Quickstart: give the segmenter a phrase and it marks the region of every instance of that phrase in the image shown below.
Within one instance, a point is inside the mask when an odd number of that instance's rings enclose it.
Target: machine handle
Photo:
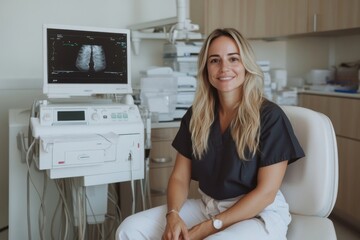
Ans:
[[[313,32],[316,32],[317,30],[317,19],[318,15],[317,17],[318,14],[315,13],[313,16]]]

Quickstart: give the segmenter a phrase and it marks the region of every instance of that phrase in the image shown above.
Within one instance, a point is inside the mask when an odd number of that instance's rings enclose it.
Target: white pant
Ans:
[[[253,240],[282,240],[286,239],[287,227],[291,220],[289,212],[288,206],[281,192],[279,190],[274,202],[267,207],[260,213],[258,217],[236,223],[225,229],[217,233],[206,238],[206,240],[222,240],[226,239]],[[137,213],[125,219],[117,229],[116,236],[116,240],[160,240],[165,229],[166,223],[165,215],[167,211],[167,206],[164,205],[141,212]],[[227,209],[240,199],[241,197],[219,201],[213,199],[200,191],[202,195],[202,199],[188,199],[181,208],[180,215],[190,230],[192,226],[209,219],[209,215],[217,214]]]

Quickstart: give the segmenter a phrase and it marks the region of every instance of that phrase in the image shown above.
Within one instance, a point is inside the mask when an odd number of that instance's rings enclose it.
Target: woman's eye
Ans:
[[[218,59],[214,58],[212,59],[210,59],[209,63],[218,63],[220,61]]]
[[[229,60],[232,62],[236,62],[240,61],[240,59],[235,57],[234,57]]]

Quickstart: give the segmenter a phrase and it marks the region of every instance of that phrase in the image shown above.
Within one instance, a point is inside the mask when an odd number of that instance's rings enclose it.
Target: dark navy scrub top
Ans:
[[[208,145],[208,150],[200,160],[193,156],[191,134],[189,128],[192,113],[191,107],[182,118],[179,130],[172,144],[175,149],[181,154],[191,160],[191,178],[199,182],[199,188],[206,194],[214,199],[221,200],[236,197],[249,192],[255,188],[257,183],[257,173],[259,168],[287,160],[289,165],[305,155],[297,139],[294,134],[292,127],[287,117],[283,111],[279,106],[272,102],[265,100],[260,110],[261,120],[261,129],[259,151],[250,159],[246,160],[240,159],[237,153],[235,143],[231,135],[231,131],[230,126],[222,135],[219,120],[218,109],[215,109],[215,118],[210,130]]]

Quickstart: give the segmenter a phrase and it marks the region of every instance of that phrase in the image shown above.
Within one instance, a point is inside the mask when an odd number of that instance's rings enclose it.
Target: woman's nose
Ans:
[[[221,71],[225,71],[229,70],[229,63],[227,61],[223,61],[222,60],[221,64],[220,68],[221,66]]]

